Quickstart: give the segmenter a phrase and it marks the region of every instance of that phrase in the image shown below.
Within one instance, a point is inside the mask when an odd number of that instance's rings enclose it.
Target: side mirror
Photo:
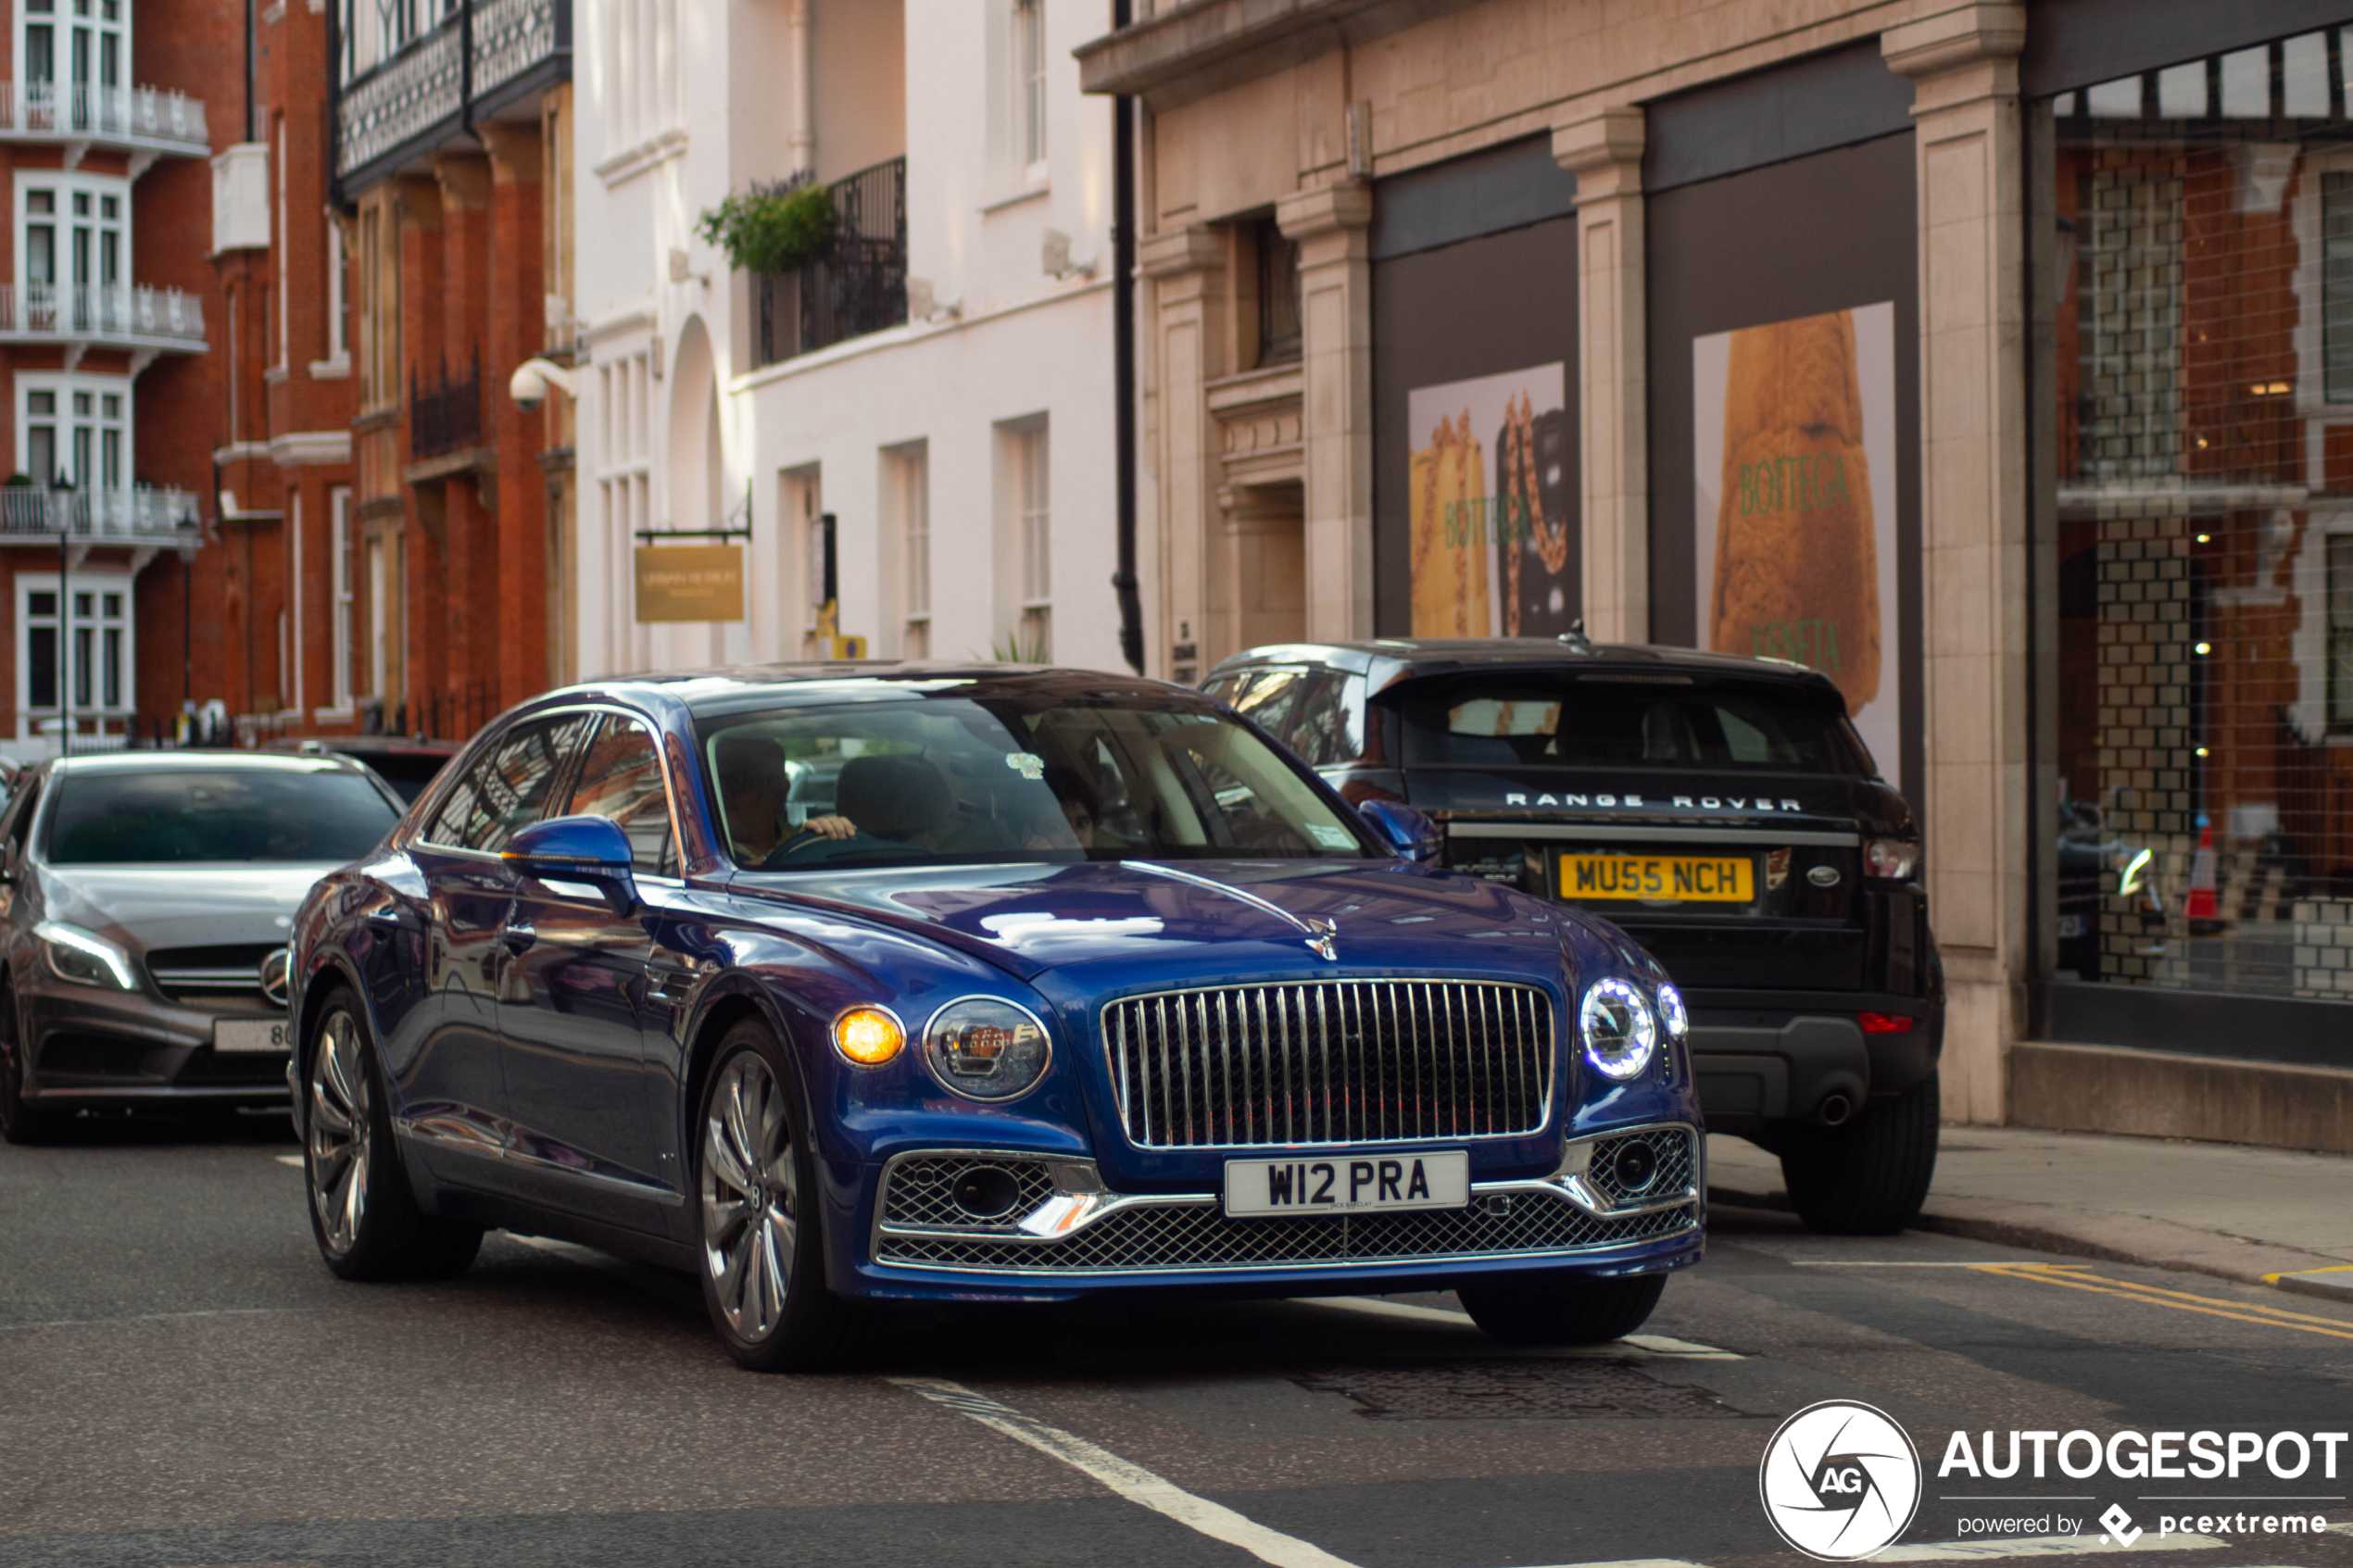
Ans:
[[[1381,840],[1402,858],[1417,861],[1437,859],[1442,852],[1443,837],[1436,823],[1422,811],[1402,803],[1377,799],[1359,803],[1356,810]]]
[[[589,883],[602,890],[623,914],[637,904],[632,866],[633,847],[618,824],[602,815],[580,814],[545,820],[517,830],[502,852],[502,859],[510,868],[544,881]]]

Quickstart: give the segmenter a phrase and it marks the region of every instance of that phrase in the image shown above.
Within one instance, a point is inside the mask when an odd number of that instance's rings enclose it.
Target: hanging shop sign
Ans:
[[[1892,301],[1698,336],[1692,341],[1695,619],[1704,646],[1722,652],[1790,660],[1825,672],[1840,686],[1858,730],[1879,758],[1898,757],[1901,727],[1893,655],[1900,643],[1897,583],[1894,308]]]
[[[745,619],[745,546],[736,545],[640,545],[635,548],[635,621],[640,623],[740,621]]]

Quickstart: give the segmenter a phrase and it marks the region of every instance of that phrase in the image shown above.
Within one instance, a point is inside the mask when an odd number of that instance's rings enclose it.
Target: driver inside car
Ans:
[[[919,755],[864,755],[844,763],[836,784],[836,809],[832,814],[812,818],[780,840],[772,833],[764,854],[759,838],[736,829],[737,856],[743,864],[760,866],[813,864],[896,846],[916,850],[937,850],[952,819],[952,804],[947,784],[937,766]],[[759,814],[747,822],[780,822],[785,789],[782,770],[770,761],[767,793],[756,800],[748,789],[745,804]],[[720,762],[724,779],[730,764],[728,741],[721,742]],[[736,808],[731,795],[728,811],[732,826]]]

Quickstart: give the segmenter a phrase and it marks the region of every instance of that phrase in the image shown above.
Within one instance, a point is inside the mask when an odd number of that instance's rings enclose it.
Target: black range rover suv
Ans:
[[[1793,664],[1656,646],[1597,645],[1575,636],[1555,640],[1401,639],[1256,647],[1219,663],[1203,685],[1291,746],[1353,800],[1403,799],[1437,822],[1447,865],[1604,914],[1647,947],[1671,973],[1689,1008],[1693,1070],[1710,1130],[1744,1135],[1780,1158],[1793,1206],[1813,1229],[1847,1234],[1893,1233],[1916,1216],[1933,1172],[1939,1119],[1937,1071],[1944,1016],[1942,970],[1928,923],[1919,831],[1906,802],[1883,781],[1829,678]]]

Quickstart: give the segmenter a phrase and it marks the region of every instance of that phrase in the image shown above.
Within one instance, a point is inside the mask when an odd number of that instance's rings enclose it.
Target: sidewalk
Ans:
[[[1937,1172],[1919,1228],[2046,1251],[2186,1270],[2353,1302],[2353,1158],[2238,1146],[2081,1133],[1949,1125],[1944,1129]],[[1778,1160],[1742,1138],[1712,1135],[1708,1140],[1709,1193],[1713,1202],[1768,1208],[1787,1207]]]

